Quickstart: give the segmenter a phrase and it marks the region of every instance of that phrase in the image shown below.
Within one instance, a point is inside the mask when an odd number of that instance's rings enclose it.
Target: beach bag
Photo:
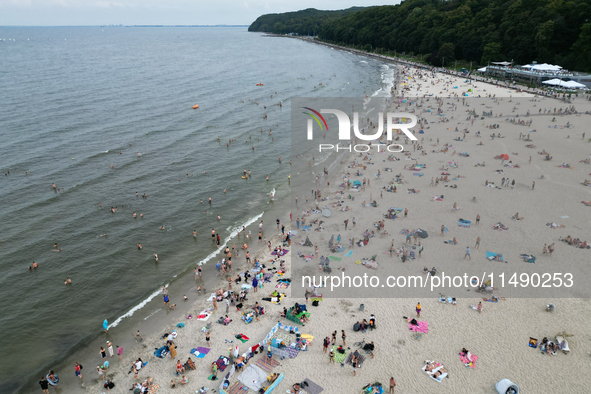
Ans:
[[[83,367],[80,363],[79,366],[81,371],[83,368]]]
[[[319,305],[319,301],[318,300],[314,300],[312,303],[312,306],[317,307]]]

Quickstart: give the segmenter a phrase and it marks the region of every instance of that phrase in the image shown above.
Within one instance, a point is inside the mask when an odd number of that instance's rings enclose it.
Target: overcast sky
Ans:
[[[111,0],[0,0],[0,25],[5,26],[17,25],[28,26],[97,25],[106,24],[176,24],[181,25],[198,24],[202,25],[221,24],[235,24],[248,25],[262,14],[294,11],[307,8],[328,9],[332,10],[358,6],[393,4],[400,2],[395,0],[380,2],[380,0],[305,0],[297,1],[273,0]]]

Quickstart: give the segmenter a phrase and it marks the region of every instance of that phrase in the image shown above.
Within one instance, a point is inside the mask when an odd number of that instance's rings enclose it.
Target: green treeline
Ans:
[[[335,11],[322,11],[311,8],[295,12],[291,12],[279,14],[269,14],[263,15],[256,19],[249,27],[248,31],[265,32],[279,34],[288,34],[292,33],[300,35],[314,35],[319,33],[321,27],[327,22],[368,8],[360,7],[353,7],[348,9]]]
[[[407,0],[398,5],[373,7],[360,10],[349,9],[347,14],[336,16],[333,11],[305,10],[304,20],[315,20],[319,27],[316,31],[320,39],[328,42],[383,52],[393,51],[425,55],[424,59],[435,65],[440,65],[444,57],[446,65],[457,59],[486,65],[490,61],[513,61],[517,64],[527,64],[533,61],[558,64],[570,70],[591,71],[591,0]],[[263,15],[249,27],[249,31],[264,31],[282,34],[291,33],[308,34],[295,29],[304,23],[296,13]],[[267,19],[274,24],[259,22]],[[281,26],[281,31],[274,29]]]

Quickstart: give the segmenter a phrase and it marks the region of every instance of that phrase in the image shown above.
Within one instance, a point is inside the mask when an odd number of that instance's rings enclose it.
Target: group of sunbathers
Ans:
[[[442,375],[448,371],[439,363],[434,362],[430,362],[429,364],[428,362],[425,368],[425,371],[435,379],[437,379]]]
[[[590,246],[588,242],[586,241],[582,241],[578,238],[574,238],[569,235],[565,238],[560,237],[559,240],[567,243],[572,246],[574,246],[578,248],[589,248]]]

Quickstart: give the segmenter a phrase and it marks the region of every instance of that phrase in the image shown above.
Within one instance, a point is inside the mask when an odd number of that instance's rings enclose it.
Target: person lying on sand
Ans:
[[[433,378],[438,379],[442,374],[447,372],[448,371],[444,368],[441,369],[431,375]]]
[[[419,325],[417,320],[413,318],[409,318],[405,316],[403,316],[403,320],[404,319],[410,324],[417,326]]]
[[[427,372],[431,372],[435,369],[441,366],[441,364],[439,363],[433,362],[426,364],[425,371]]]
[[[518,213],[516,213],[513,217],[512,215],[512,219],[517,220],[522,220],[525,218],[523,217],[519,217]]]

